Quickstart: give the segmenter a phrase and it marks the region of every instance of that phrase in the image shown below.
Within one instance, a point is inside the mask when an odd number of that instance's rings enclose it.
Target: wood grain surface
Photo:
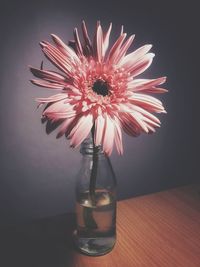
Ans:
[[[70,267],[148,267],[156,266],[161,267],[200,267],[200,186],[194,185],[173,189],[145,196],[125,200],[118,203],[117,230],[117,242],[115,247],[112,252],[106,255],[98,257],[90,257],[75,253],[73,261]]]
[[[117,219],[117,242],[112,252],[106,255],[97,257],[91,257],[80,254],[74,247],[72,239],[72,235],[75,225],[75,216],[71,213],[40,219],[32,222],[5,228],[0,228],[0,266],[5,267],[109,267],[200,267],[200,185],[191,185],[153,194],[134,198],[118,202]]]

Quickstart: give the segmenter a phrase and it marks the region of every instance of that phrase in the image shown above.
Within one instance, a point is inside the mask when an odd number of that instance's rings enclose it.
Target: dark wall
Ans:
[[[134,139],[123,135],[125,151],[124,156],[120,157],[114,152],[111,158],[118,180],[118,195],[119,199],[161,190],[175,186],[189,183],[198,179],[199,175],[199,99],[200,95],[199,78],[199,10],[195,1],[160,1],[89,1],[49,1],[35,0],[33,1],[13,1],[1,2],[1,21],[0,108],[0,149],[1,153],[0,172],[0,205],[1,223],[10,223],[28,219],[63,213],[73,209],[75,176],[80,163],[81,156],[78,150],[73,150],[68,147],[69,143],[64,138],[56,140],[56,132],[46,135],[44,126],[40,121],[40,111],[36,111],[35,97],[50,95],[49,91],[32,85],[28,82],[32,77],[28,70],[28,65],[39,66],[44,57],[37,43],[43,39],[48,40],[51,33],[55,33],[66,41],[72,37],[72,29],[80,24],[84,18],[93,33],[96,21],[101,20],[103,26],[107,27],[111,20],[114,25],[113,38],[120,30],[120,25],[123,24],[128,34],[136,33],[135,48],[147,43],[154,44],[152,51],[156,54],[153,64],[144,76],[148,78],[166,75],[168,79],[166,86],[170,92],[161,97],[169,114],[160,116],[163,125],[153,136],[145,135]]]

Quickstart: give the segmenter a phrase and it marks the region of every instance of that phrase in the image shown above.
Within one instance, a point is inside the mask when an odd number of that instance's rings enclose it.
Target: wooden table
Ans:
[[[71,240],[71,232],[74,226],[74,214],[63,215],[45,219],[26,225],[19,227],[9,231],[11,239],[9,239],[9,235],[4,230],[4,248],[8,248],[4,251],[4,262],[0,266],[5,267],[9,266],[22,267],[118,267],[195,267],[200,267],[200,185],[191,185],[153,194],[120,201],[118,204],[117,229],[117,242],[113,251],[106,255],[98,257],[91,257],[80,254],[74,250]]]

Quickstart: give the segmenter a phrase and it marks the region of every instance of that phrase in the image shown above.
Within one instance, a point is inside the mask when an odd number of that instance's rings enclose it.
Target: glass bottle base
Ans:
[[[75,231],[74,234],[74,239],[76,247],[83,253],[87,255],[94,256],[98,256],[103,255],[108,253],[112,250],[114,246],[116,241],[116,237],[102,237],[90,238],[78,237],[77,235],[77,231]]]

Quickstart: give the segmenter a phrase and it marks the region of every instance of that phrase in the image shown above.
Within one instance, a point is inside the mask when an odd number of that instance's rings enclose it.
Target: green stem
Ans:
[[[91,131],[92,135],[93,149],[93,157],[92,168],[90,177],[89,192],[90,197],[92,204],[93,207],[94,205],[95,207],[96,203],[95,191],[96,187],[97,171],[98,167],[98,156],[97,151],[98,153],[98,149],[95,145],[94,136],[94,126],[93,126]]]
[[[91,131],[92,135],[93,147],[93,153],[92,168],[90,176],[89,189],[89,197],[93,208],[94,207],[96,206],[96,198],[95,194],[96,186],[97,173],[98,163],[98,155],[97,153],[98,149],[95,145],[94,138],[94,126],[93,126]],[[97,229],[98,227],[98,225],[97,225],[93,215],[93,209],[88,209],[86,206],[83,211],[83,215],[85,224],[88,229]]]

